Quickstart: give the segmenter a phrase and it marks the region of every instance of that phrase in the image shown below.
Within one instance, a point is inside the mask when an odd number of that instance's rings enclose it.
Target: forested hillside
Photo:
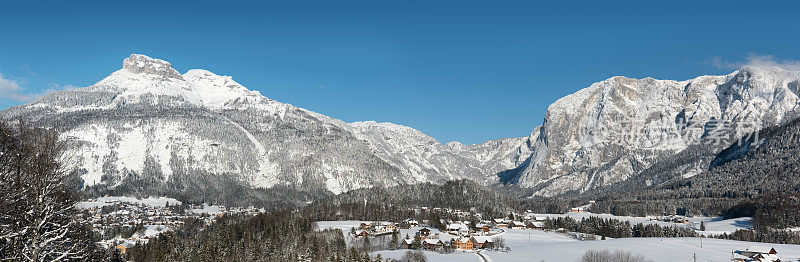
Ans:
[[[666,214],[675,213],[736,216],[755,215],[755,222],[758,227],[769,227],[784,228],[800,225],[792,216],[780,216],[796,208],[798,200],[794,193],[800,190],[800,127],[800,120],[794,120],[788,124],[763,130],[756,135],[750,135],[719,153],[710,170],[689,178],[678,179],[666,184],[650,187],[628,193],[615,192],[604,196],[591,207],[594,212],[608,212],[618,214]]]
[[[186,223],[184,227],[175,232],[169,232],[152,240],[148,244],[134,246],[128,253],[128,258],[133,261],[279,261],[372,261],[366,253],[354,249],[348,250],[345,244],[345,239],[341,230],[332,230],[316,231],[312,224],[313,220],[290,211],[264,213],[251,218],[236,216],[223,216],[209,226],[203,227],[202,223]]]
[[[435,185],[430,183],[398,186],[386,188],[375,188],[356,190],[318,200],[314,204],[329,205],[337,205],[349,203],[366,204],[372,203],[410,207],[428,207],[453,208],[465,210],[475,209],[479,211],[490,213],[506,213],[520,207],[516,200],[508,196],[485,187],[469,180],[457,180],[447,182],[442,185]]]

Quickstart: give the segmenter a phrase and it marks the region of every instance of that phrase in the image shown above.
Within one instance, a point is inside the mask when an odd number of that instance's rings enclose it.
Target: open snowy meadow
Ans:
[[[631,238],[582,241],[556,232],[526,229],[505,229],[505,232],[495,236],[504,238],[506,246],[510,248],[509,252],[483,250],[478,252],[469,251],[446,254],[430,251],[423,251],[429,261],[438,262],[475,261],[579,261],[585,252],[591,250],[621,250],[633,252],[655,262],[668,261],[701,261],[730,261],[733,250],[745,249],[760,246],[774,247],[783,261],[800,261],[800,245],[791,245],[759,243],[703,238]],[[750,227],[749,218],[722,220],[714,218],[689,218],[698,224],[705,220],[707,233],[733,232],[737,229]],[[316,223],[319,230],[339,227],[346,235],[352,227],[357,227],[362,221],[321,221]],[[386,250],[371,252],[372,256],[380,255],[385,258],[401,259],[408,249]],[[668,225],[668,222],[656,221],[640,217],[623,217],[607,215],[600,215],[633,222],[654,223]],[[399,230],[401,238],[412,235],[422,227]],[[431,233],[439,233],[440,239],[448,239],[455,236],[433,229]],[[551,215],[546,216],[584,216],[576,214]]]

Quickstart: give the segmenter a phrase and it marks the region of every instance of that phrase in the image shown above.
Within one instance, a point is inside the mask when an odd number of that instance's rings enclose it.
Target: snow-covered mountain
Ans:
[[[708,142],[718,135],[739,136],[747,132],[788,122],[800,113],[800,73],[773,67],[745,67],[725,76],[703,76],[684,81],[615,77],[593,84],[550,105],[543,124],[532,131],[528,137],[498,139],[474,145],[451,142],[443,145],[420,131],[405,126],[371,121],[348,123],[314,112],[272,100],[235,82],[232,78],[197,69],[180,74],[168,62],[141,55],[132,55],[123,61],[123,67],[92,86],[54,93],[29,104],[10,108],[0,112],[0,117],[7,120],[24,117],[40,125],[57,127],[67,139],[73,161],[87,188],[119,194],[155,188],[156,192],[185,191],[227,192],[229,185],[253,189],[263,188],[338,193],[362,188],[431,182],[437,184],[456,179],[469,179],[484,185],[512,184],[536,195],[549,195],[600,188],[635,177],[644,184],[659,181],[666,171],[682,177],[692,176],[706,169],[716,152],[729,144],[698,146],[697,141]],[[712,148],[698,154],[698,148]]]
[[[68,141],[70,156],[74,160],[87,188],[98,188],[124,194],[127,189],[156,188],[161,191],[186,189],[190,183],[198,188],[212,187],[225,183],[236,183],[253,188],[286,187],[304,191],[339,193],[359,188],[427,182],[442,183],[448,180],[467,178],[487,184],[496,179],[493,174],[515,166],[529,154],[527,138],[504,139],[471,146],[451,144],[442,145],[432,138],[409,127],[387,123],[364,122],[348,123],[297,107],[269,99],[235,82],[232,78],[197,69],[180,74],[168,62],[134,54],[124,60],[122,68],[92,86],[54,93],[29,104],[10,108],[0,113],[3,119],[28,118],[36,124],[57,127]]]
[[[724,76],[703,76],[684,81],[658,80],[650,78],[634,79],[618,76],[597,83],[558,100],[548,107],[540,134],[533,141],[532,154],[523,166],[518,169],[511,182],[521,187],[532,188],[535,195],[554,195],[570,191],[580,192],[626,180],[632,176],[649,168],[661,170],[653,165],[684,150],[696,150],[697,143],[708,143],[712,153],[728,145],[731,140],[721,138],[740,136],[762,128],[784,123],[796,117],[800,111],[798,95],[800,73],[775,67],[756,67],[748,66]],[[679,167],[669,166],[671,172],[678,172],[680,176],[689,177],[707,168],[707,161],[713,154],[700,155],[697,159],[683,159]],[[718,146],[714,140],[719,137],[722,141]]]
[[[409,179],[415,183],[438,181],[442,179],[453,180],[465,178],[484,184],[491,184],[499,182],[496,174],[503,171],[514,168],[522,163],[530,154],[528,137],[508,138],[488,141],[480,144],[470,145],[464,145],[455,141],[442,145],[432,138],[419,131],[409,127],[390,123],[378,123],[371,121],[357,122],[350,124],[355,135],[360,139],[367,141],[372,147],[376,149],[375,153],[383,159],[404,171]]]

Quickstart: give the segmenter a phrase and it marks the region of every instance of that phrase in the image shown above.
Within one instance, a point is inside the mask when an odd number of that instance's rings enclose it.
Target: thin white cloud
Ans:
[[[25,93],[17,81],[12,79],[9,79],[3,76],[0,70],[0,97],[20,102],[28,102],[34,99]]]
[[[11,79],[3,75],[0,70],[0,98],[12,100],[17,102],[26,103],[33,101],[39,98],[54,92],[78,88],[73,85],[59,85],[54,83],[50,83],[49,87],[38,92],[33,92],[25,90],[21,85],[25,83],[19,80]]]
[[[723,69],[737,69],[746,66],[769,67],[777,67],[794,71],[800,71],[800,61],[791,59],[780,60],[771,55],[767,55],[755,53],[749,53],[745,58],[745,60],[740,62],[734,62],[718,57],[712,57],[706,62],[715,67]]]

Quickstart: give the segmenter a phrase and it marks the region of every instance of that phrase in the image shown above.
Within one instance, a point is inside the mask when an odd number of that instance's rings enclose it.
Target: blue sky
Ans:
[[[374,120],[410,125],[444,142],[478,143],[488,139],[526,135],[543,120],[546,107],[556,99],[614,75],[682,80],[705,74],[728,74],[734,66],[755,58],[791,63],[800,57],[800,20],[796,19],[800,1],[719,1],[662,1],[657,3],[594,1],[583,2],[413,1],[320,1],[232,2],[64,1],[50,2],[18,1],[1,3],[0,26],[0,109],[15,105],[52,90],[88,86],[121,67],[122,59],[135,52],[170,61],[181,73],[196,67],[227,75],[270,98],[309,109],[347,121]]]

